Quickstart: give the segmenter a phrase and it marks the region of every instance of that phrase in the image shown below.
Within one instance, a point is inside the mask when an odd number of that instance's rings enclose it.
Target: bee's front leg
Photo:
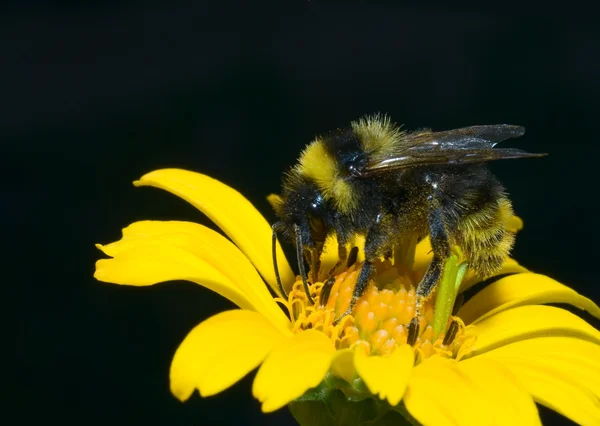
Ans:
[[[340,243],[338,247],[338,260],[331,270],[329,272],[326,280],[322,288],[320,295],[320,305],[322,306],[326,305],[332,288],[335,282],[335,278],[334,274],[337,269],[341,266],[344,261],[346,261],[346,267],[349,268],[356,262],[358,254],[358,247],[354,246],[348,255],[345,242],[344,244]]]
[[[413,346],[419,334],[419,322],[420,310],[424,301],[429,297],[441,278],[445,262],[450,255],[450,247],[446,225],[444,221],[441,204],[436,196],[432,195],[428,197],[428,218],[430,239],[433,252],[433,259],[420,283],[418,285],[416,291],[416,299],[415,316],[408,326],[408,336],[407,343]]]
[[[333,321],[333,325],[337,325],[344,317],[351,314],[357,302],[364,293],[367,286],[369,280],[375,271],[375,267],[372,261],[367,258],[365,258],[359,275],[356,281],[352,296],[349,307],[347,309],[340,317]]]
[[[388,227],[390,222],[383,217],[378,219],[366,236],[364,251],[365,259],[355,285],[349,307],[342,315],[333,322],[334,325],[338,324],[344,317],[351,314],[358,301],[364,293],[370,279],[375,271],[375,266],[373,262],[381,255],[383,248],[389,246],[388,241],[390,233]],[[357,255],[358,250],[353,250],[355,254],[353,256]]]

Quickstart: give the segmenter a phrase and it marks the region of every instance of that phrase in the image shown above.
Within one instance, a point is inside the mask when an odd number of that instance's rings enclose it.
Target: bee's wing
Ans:
[[[421,165],[448,164],[465,164],[483,162],[501,159],[507,159],[544,156],[545,154],[529,153],[515,148],[493,149],[496,144],[506,139],[522,136],[525,131],[524,127],[511,125],[485,125],[483,126],[475,126],[440,132],[425,131],[406,134],[391,152],[382,157],[373,156],[371,160],[361,172],[362,175],[369,175]]]

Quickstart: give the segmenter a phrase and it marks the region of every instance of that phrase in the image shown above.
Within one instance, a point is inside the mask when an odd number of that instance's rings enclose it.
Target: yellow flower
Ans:
[[[321,294],[323,282],[311,284],[315,305],[309,304],[301,283],[294,275],[278,245],[279,268],[288,297],[285,301],[277,288],[271,257],[271,227],[250,202],[232,188],[201,174],[175,169],[153,171],[134,183],[138,186],[153,186],[169,191],[194,205],[218,225],[231,240],[196,223],[173,221],[141,221],[124,228],[122,240],[98,247],[111,258],[97,261],[95,276],[99,281],[142,286],[173,280],[190,280],[221,294],[241,308],[214,315],[194,328],[176,351],[170,371],[171,391],[181,400],[187,400],[197,388],[203,397],[220,393],[259,366],[252,391],[266,413],[281,408],[324,382],[335,383],[347,393],[367,392],[396,407],[401,401],[408,412],[423,425],[541,424],[534,400],[583,425],[600,424],[600,332],[576,315],[545,303],[567,303],[600,317],[600,309],[592,301],[548,277],[530,272],[509,258],[498,275],[510,274],[493,282],[467,301],[456,314],[455,337],[445,330],[436,337],[432,327],[433,315],[432,301],[425,306],[419,336],[413,348],[406,344],[406,325],[414,314],[414,291],[431,258],[427,240],[418,244],[411,269],[401,273],[387,261],[378,262],[376,284],[369,288],[352,315],[333,327],[332,320],[345,311],[360,264],[341,270],[328,294]],[[325,252],[322,271],[335,262],[332,248]],[[462,286],[463,291],[477,282],[467,274]]]

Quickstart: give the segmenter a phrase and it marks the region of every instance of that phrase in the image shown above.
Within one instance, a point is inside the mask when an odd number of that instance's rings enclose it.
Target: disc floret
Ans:
[[[330,338],[338,350],[348,348],[363,351],[368,355],[391,355],[398,346],[406,344],[408,335],[407,328],[415,314],[416,296],[416,286],[412,275],[400,273],[389,261],[379,261],[377,265],[377,274],[357,303],[352,313],[334,325],[334,321],[348,308],[361,265],[354,265],[333,277],[334,282],[327,297],[324,289],[327,285],[321,281],[310,284],[310,294],[315,303],[311,306],[306,295],[301,278],[298,277],[285,303],[292,319],[292,331],[297,333],[310,329],[321,331]],[[449,319],[446,331],[436,337],[432,327],[434,315],[433,302],[436,298],[432,297],[422,305],[419,318],[420,323],[419,334],[413,346],[417,355],[417,362],[436,354],[451,358],[461,357],[474,342],[465,333],[466,327],[460,318],[453,316]],[[454,339],[445,339],[450,324],[453,319],[458,323],[458,330]]]

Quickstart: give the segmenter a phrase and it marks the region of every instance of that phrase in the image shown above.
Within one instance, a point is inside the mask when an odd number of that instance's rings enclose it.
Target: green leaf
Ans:
[[[323,401],[299,401],[297,402],[291,402],[288,407],[293,416],[300,425],[329,426],[336,426],[333,415],[329,410],[326,403]]]
[[[310,389],[306,392],[300,397],[296,399],[297,402],[316,401],[323,401],[327,399],[328,395],[331,391],[331,389],[324,380],[317,387]]]

